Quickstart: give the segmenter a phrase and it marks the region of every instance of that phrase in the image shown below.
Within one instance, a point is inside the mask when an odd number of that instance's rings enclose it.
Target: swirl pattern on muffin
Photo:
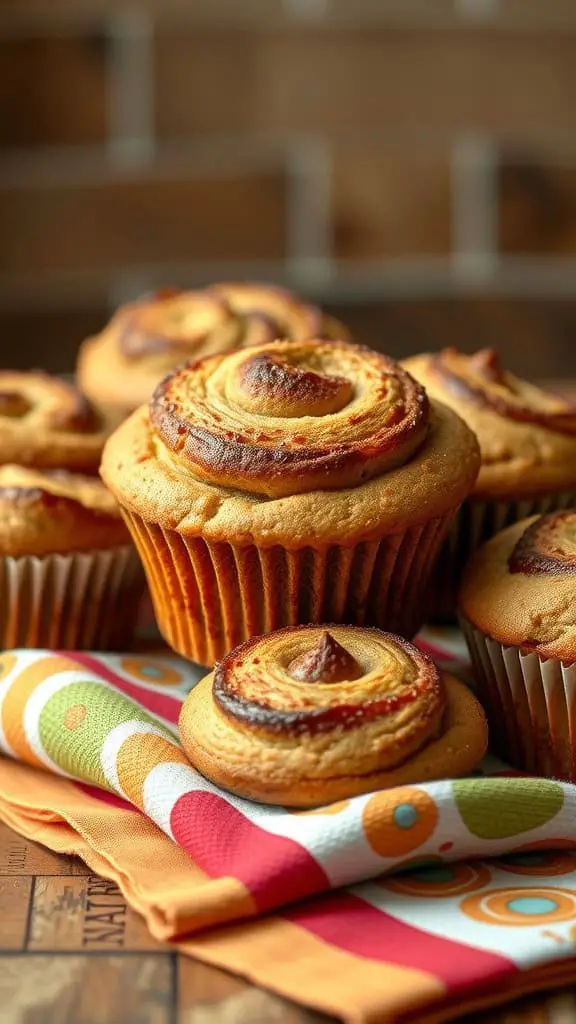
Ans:
[[[234,349],[264,344],[282,337],[298,341],[318,336],[329,338],[349,338],[346,329],[315,306],[305,302],[286,290],[275,286],[246,283],[225,283],[198,290],[165,288],[120,307],[102,333],[87,340],[81,348],[78,369],[79,379],[89,395],[99,402],[123,405],[131,409],[148,400],[155,384],[164,373],[185,360],[196,359]],[[124,380],[116,382],[109,377],[110,368],[114,366],[123,371]]]
[[[193,763],[208,777],[234,792],[262,802],[309,806],[385,786],[466,771],[477,763],[486,748],[486,731],[482,712],[472,695],[454,680],[441,674],[430,659],[406,640],[376,629],[348,626],[293,626],[247,641],[217,664],[214,671],[191,692],[183,707],[179,726],[184,746]]]
[[[274,340],[274,322],[257,312],[239,315],[219,296],[209,291],[171,291],[167,289],[146,300],[142,299],[119,310],[114,319],[119,349],[129,360],[146,358],[167,369],[177,360],[219,352],[229,348]]]
[[[430,399],[444,403],[461,416],[477,436],[483,461],[472,497],[479,509],[478,502],[506,502],[508,509],[493,510],[498,522],[513,521],[516,503],[530,499],[534,512],[539,511],[544,500],[543,512],[566,506],[574,489],[576,454],[576,407],[561,398],[517,377],[503,369],[496,354],[488,348],[470,356],[449,348],[437,354],[427,354],[411,357],[403,362],[404,367],[425,387]],[[491,509],[486,509],[486,524],[480,524],[481,535],[488,536]]]
[[[113,425],[97,412],[85,396],[71,384],[42,372],[0,371],[0,465],[8,463],[48,468],[63,468],[90,473],[96,473],[103,445]]]
[[[465,624],[469,623],[496,641],[507,646],[521,648],[524,653],[536,652],[541,658],[558,658],[567,664],[576,662],[576,619],[574,613],[574,577],[576,573],[576,509],[524,519],[500,532],[474,554],[466,567],[460,591],[459,610]]]
[[[532,423],[561,433],[576,434],[576,407],[561,399],[552,395],[504,370],[496,351],[489,349],[481,350],[471,356],[467,356],[452,348],[447,348],[431,358],[431,370],[456,397],[462,397],[493,410],[501,416],[525,423]]]
[[[95,549],[129,543],[129,534],[124,524],[117,503],[99,479],[61,470],[37,470],[11,464],[0,466],[0,553],[16,557],[24,555],[43,555],[56,552]]]
[[[298,343],[279,341],[247,351],[208,358],[173,371],[157,386],[150,404],[150,417],[158,439],[178,463],[191,469],[198,478],[233,488],[274,497],[322,489],[352,487],[407,462],[427,439],[429,409],[425,391],[392,359],[367,349],[338,342],[314,340]]]
[[[511,573],[545,574],[555,576],[576,575],[576,511],[570,511],[552,513],[542,516],[528,526],[515,545],[507,562]]]
[[[28,429],[43,431],[72,431],[85,434],[94,432],[100,428],[101,424],[97,414],[87,399],[77,388],[61,379],[42,372],[25,372],[4,370],[0,372],[0,421],[4,421],[3,427],[9,422],[20,423]]]

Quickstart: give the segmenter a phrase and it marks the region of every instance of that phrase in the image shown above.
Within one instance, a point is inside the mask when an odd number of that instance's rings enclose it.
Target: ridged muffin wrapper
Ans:
[[[576,664],[569,665],[556,658],[543,659],[537,653],[525,653],[518,647],[504,645],[477,629],[467,619],[462,619],[462,626],[470,652],[477,683],[477,694],[487,713],[490,730],[490,745],[505,761],[530,774],[558,778],[572,782],[576,781]]]
[[[448,622],[455,620],[457,592],[460,579],[467,561],[476,549],[503,529],[527,517],[576,506],[576,491],[542,495],[526,499],[499,501],[468,499],[464,502],[455,516],[437,560],[432,582],[433,598],[430,608],[432,621]]]
[[[139,602],[144,586],[144,577],[137,553],[131,544],[114,548],[44,556],[0,557],[0,642],[3,648],[29,647],[95,650],[122,650],[132,640],[136,623]]]
[[[376,540],[350,546],[332,545],[321,550],[310,547],[292,550],[277,545],[272,547],[244,546],[189,537],[146,521],[123,508],[123,513],[137,546],[146,571],[158,625],[167,643],[178,653],[201,664],[211,665],[242,641],[287,625],[327,622],[374,625],[410,638],[423,624],[427,611],[427,586],[437,554],[455,510],[441,517]]]

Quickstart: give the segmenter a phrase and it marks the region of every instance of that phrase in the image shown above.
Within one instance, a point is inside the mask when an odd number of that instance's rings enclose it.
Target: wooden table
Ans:
[[[0,823],[0,1023],[5,1024],[320,1024],[330,1019],[301,1008],[222,971],[177,954],[151,937],[142,919],[128,907],[114,884],[93,876],[82,862],[71,857],[58,856],[40,846],[25,840]],[[467,1018],[467,1024],[554,1024],[576,1020],[576,987],[573,994],[568,991],[523,1000],[510,1009]]]

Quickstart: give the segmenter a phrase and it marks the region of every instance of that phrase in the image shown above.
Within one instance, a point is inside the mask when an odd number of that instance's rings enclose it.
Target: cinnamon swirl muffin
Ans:
[[[529,518],[505,529],[474,554],[464,576],[460,596],[461,617],[480,689],[480,697],[488,711],[492,739],[504,758],[526,771],[576,781],[576,747],[574,743],[574,724],[576,720],[576,510],[567,510]]]
[[[3,647],[109,647],[129,640],[144,580],[139,561],[115,501],[95,475],[109,426],[73,386],[45,374],[0,371],[0,642]]]
[[[166,372],[186,360],[265,343],[281,337],[299,341],[318,336],[328,338],[348,338],[348,333],[342,325],[288,291],[271,285],[248,283],[223,283],[201,290],[186,291],[166,288],[120,308],[100,334],[85,341],[79,352],[77,375],[81,387],[95,402],[125,415],[149,400],[155,386]]]
[[[503,369],[495,352],[483,349],[470,357],[450,348],[437,354],[418,356],[405,361],[404,365],[425,387],[430,397],[446,404],[456,411],[476,434],[480,445],[482,463],[474,491],[462,507],[438,562],[435,578],[438,611],[445,614],[454,610],[458,579],[470,553],[479,545],[507,525],[529,515],[568,507],[576,503],[576,407],[520,379]]]
[[[212,781],[236,794],[260,802],[305,807],[323,804],[382,788],[466,774],[479,763],[487,747],[487,726],[482,709],[470,691],[452,677],[439,671],[429,658],[405,640],[380,630],[349,626],[293,626],[246,642],[228,655],[192,691],[183,705],[179,725],[183,746],[194,766]]]
[[[171,647],[196,661],[209,665],[243,640],[285,625],[326,620],[380,625],[407,636],[415,634],[426,614],[426,586],[434,559],[457,507],[473,486],[480,461],[475,438],[460,418],[444,407],[430,404],[422,387],[389,358],[365,348],[314,339],[302,342],[282,341],[200,360],[172,372],[157,386],[149,407],[142,407],[118,428],[105,447],[101,473],[120,504],[145,566],[160,628]]]
[[[71,384],[42,372],[0,371],[0,464],[13,463],[39,468],[65,468],[71,471],[93,475],[97,474],[104,443],[114,424],[95,409],[83,394]]]

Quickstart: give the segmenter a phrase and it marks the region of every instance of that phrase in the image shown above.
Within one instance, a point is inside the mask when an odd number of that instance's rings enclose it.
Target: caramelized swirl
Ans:
[[[80,550],[86,551],[128,543],[129,536],[121,518],[120,511],[112,496],[99,479],[61,470],[39,470],[8,464],[0,467],[0,553],[14,557]]]
[[[92,475],[97,472],[105,440],[114,425],[113,421],[96,412],[86,398],[72,385],[42,372],[30,372],[0,371],[0,465],[10,464],[47,469],[59,468]]]
[[[408,461],[424,442],[428,427],[428,403],[424,390],[407,372],[386,356],[340,342],[312,341],[297,343],[281,341],[254,349],[204,359],[173,371],[156,388],[150,406],[150,417],[157,437],[172,458],[201,479],[232,488],[274,497],[316,490],[355,486]]]
[[[85,434],[94,432],[102,427],[96,413],[84,395],[72,385],[62,380],[40,372],[0,371],[0,428],[20,425],[24,430],[51,431],[72,431]]]
[[[465,355],[452,348],[448,348],[431,358],[431,373],[457,398],[463,398],[492,410],[501,416],[520,422],[531,423],[559,433],[576,435],[576,407],[514,376],[503,369],[496,353],[489,349],[482,350],[471,356]]]
[[[576,575],[576,511],[566,511],[544,515],[531,523],[516,543],[508,561],[510,573],[523,573],[531,575],[544,574],[555,576],[569,576]]]
[[[344,730],[357,729],[367,724],[377,725],[382,744],[388,746],[394,742],[394,721],[401,717],[404,728],[410,721],[410,738],[402,747],[402,757],[420,747],[439,727],[443,708],[443,689],[438,671],[430,659],[406,641],[378,630],[350,626],[336,627],[299,626],[287,628],[246,642],[216,665],[212,689],[215,702],[225,716],[244,726],[273,734],[314,735],[336,729]],[[303,680],[297,669],[303,658],[320,665],[320,671],[313,671]],[[333,654],[326,659],[325,645],[327,636]]]
[[[330,326],[319,308],[303,302],[289,292],[276,287],[250,284],[220,284],[204,290],[188,291],[166,288],[121,308],[111,324],[121,351],[126,358],[133,360],[148,358],[156,364],[169,368],[179,361],[219,353],[228,349],[264,344],[279,337],[301,340],[320,334]]]
[[[462,774],[476,765],[486,749],[487,737],[483,712],[468,689],[446,674],[440,674],[429,658],[405,640],[373,628],[342,625],[288,627],[248,641],[231,652],[192,690],[183,705],[179,725],[183,746],[194,765],[210,779],[237,794],[266,803],[281,803],[292,806],[313,806],[381,788]]]

